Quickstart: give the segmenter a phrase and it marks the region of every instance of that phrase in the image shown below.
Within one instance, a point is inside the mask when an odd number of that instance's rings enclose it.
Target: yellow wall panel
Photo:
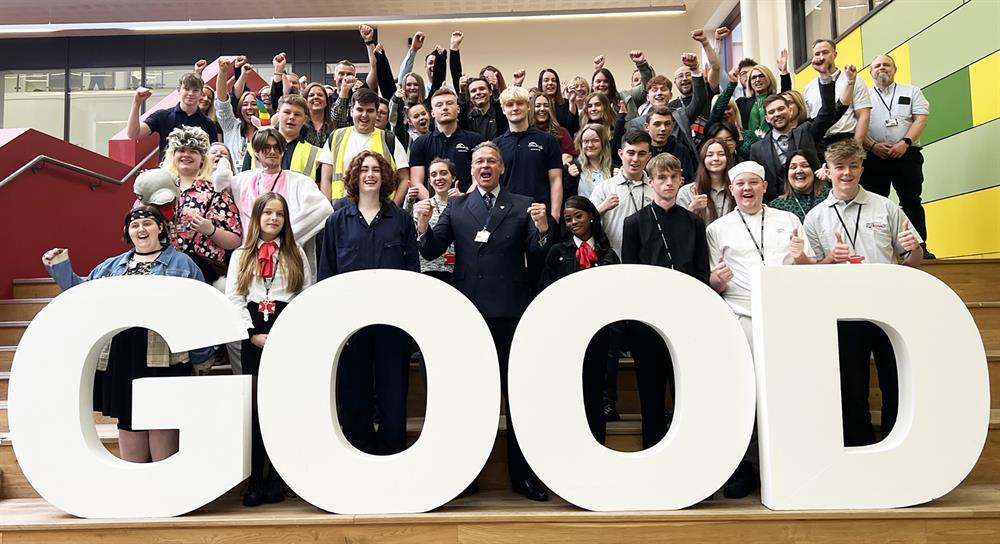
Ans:
[[[811,65],[807,65],[801,72],[794,74],[793,79],[793,88],[801,92],[811,81],[817,77],[817,74]]]
[[[897,68],[897,73],[895,79],[897,83],[905,85],[910,85],[912,80],[911,75],[910,52],[909,43],[907,41],[889,53],[889,54],[895,61]]]
[[[836,63],[838,67],[842,67],[848,64],[853,64],[858,67],[862,67],[870,63],[863,58],[862,47],[862,27],[859,27],[841,39],[837,44],[837,59]]]
[[[924,204],[929,238],[928,248],[941,258],[996,253],[1000,250],[1000,186],[971,193]]]
[[[977,126],[993,120],[1000,117],[1000,50],[987,57],[969,66],[969,73],[971,88],[973,126]]]

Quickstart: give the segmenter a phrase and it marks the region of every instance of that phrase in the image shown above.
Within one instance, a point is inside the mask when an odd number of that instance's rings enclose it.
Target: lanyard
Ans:
[[[759,255],[763,264],[764,260],[764,228],[765,210],[763,207],[761,210],[762,217],[761,218],[761,227],[760,244],[758,245],[757,241],[750,229],[746,221],[744,216],[740,210],[737,211]]]
[[[898,85],[893,84],[893,90],[889,101],[887,104],[882,96],[882,92],[876,89],[876,93],[880,100],[886,108],[891,118],[892,115],[891,108],[894,101],[895,92],[898,88]]]
[[[852,239],[851,235],[845,222],[835,204],[833,207],[841,224],[844,229],[845,234],[848,238],[854,251],[857,251],[856,243],[858,235],[861,209],[864,204],[858,203],[858,211],[856,217],[854,235]],[[846,212],[846,205],[845,210]]]
[[[650,206],[651,212],[654,218],[654,222],[658,229],[662,242],[667,254],[667,257],[670,262],[670,268],[674,270],[674,265],[672,257],[669,246],[666,240],[665,235],[657,215],[655,208],[659,206]]]
[[[646,197],[644,191],[644,183],[639,185],[640,189],[640,202],[643,204],[640,207],[636,202],[633,192],[634,187],[629,181],[629,186],[628,191],[630,200],[633,205],[634,212],[638,212],[640,209],[646,205]]]
[[[802,219],[804,222],[804,218],[807,213],[807,212],[802,205],[799,199],[794,190],[790,193],[793,199],[802,213]]]

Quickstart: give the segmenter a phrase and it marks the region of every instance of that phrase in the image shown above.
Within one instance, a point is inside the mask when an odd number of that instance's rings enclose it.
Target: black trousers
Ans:
[[[867,190],[885,197],[889,197],[890,187],[895,189],[901,207],[920,236],[926,241],[927,237],[925,213],[921,201],[923,178],[922,168],[924,160],[919,149],[911,147],[898,159],[881,159],[870,152],[865,160],[861,183]]]
[[[337,374],[337,395],[341,424],[346,438],[357,448],[370,454],[389,455],[403,451],[406,447],[406,402],[408,386],[410,351],[412,341],[404,331],[387,325],[372,325],[355,332],[342,352]],[[376,432],[374,423],[374,407],[377,403],[380,423]]]
[[[512,341],[518,320],[514,318],[485,318],[486,322],[497,350],[500,368],[501,389],[503,405],[505,410],[507,463],[509,477],[512,483],[520,482],[526,479],[535,479],[535,475],[526,461],[520,449],[511,420],[508,399],[508,378],[509,358]]]
[[[642,322],[629,321],[627,337],[634,361],[639,396],[642,425],[642,438],[643,450],[651,447],[660,441],[665,435],[668,428],[666,414],[666,394],[668,390],[673,393],[674,383],[671,357],[664,341],[656,330]]]
[[[606,362],[608,358],[610,332],[607,326],[598,331],[588,344],[584,357],[582,373],[584,408],[589,427],[594,437],[599,443],[604,444],[606,436],[606,424],[603,413]]]
[[[250,478],[253,483],[263,480],[265,468],[270,463],[262,439],[257,402],[257,383],[262,353],[262,349],[253,344],[250,339],[242,340],[241,353],[241,367],[243,375],[252,375],[252,422],[251,445],[251,473]],[[247,309],[251,317],[253,328],[251,335],[262,334],[268,334],[278,316],[288,304],[284,302],[275,301],[275,313],[265,322],[257,302],[247,302]]]
[[[618,397],[617,386],[617,381],[620,362],[622,356],[627,326],[627,321],[619,321],[610,324],[604,329],[608,331],[608,350],[606,358],[606,363],[603,390],[603,400],[607,403],[615,403]]]
[[[874,354],[879,384],[882,394],[882,437],[887,436],[894,426],[898,410],[898,378],[895,357],[888,337],[882,329],[873,323],[864,321],[839,321],[838,326],[838,340],[840,363],[841,396],[844,439],[845,447],[870,445],[877,441],[872,423],[869,402],[870,378],[870,361]]]

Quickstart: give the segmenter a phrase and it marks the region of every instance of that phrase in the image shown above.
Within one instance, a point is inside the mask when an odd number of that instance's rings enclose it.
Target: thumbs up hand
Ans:
[[[713,268],[711,273],[710,282],[715,289],[720,293],[725,291],[734,274],[726,262],[723,253]]]
[[[904,221],[903,229],[898,236],[898,240],[900,244],[906,251],[911,252],[916,250],[919,248],[919,244],[911,229],[908,221]]]
[[[834,262],[839,263],[847,262],[850,254],[850,250],[847,244],[843,242],[841,234],[839,232],[835,232],[835,244],[833,249],[833,253]]]
[[[687,209],[693,213],[698,213],[708,207],[708,195],[701,194],[696,184],[692,186],[692,193],[693,195],[692,200]]]
[[[794,228],[789,240],[789,255],[795,263],[802,263],[804,252],[804,240],[799,235],[799,228]]]

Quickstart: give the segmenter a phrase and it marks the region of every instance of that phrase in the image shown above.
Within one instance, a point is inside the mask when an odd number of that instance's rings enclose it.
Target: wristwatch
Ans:
[[[913,145],[913,143],[911,139],[907,137],[904,137],[900,140],[906,143],[908,147]]]

